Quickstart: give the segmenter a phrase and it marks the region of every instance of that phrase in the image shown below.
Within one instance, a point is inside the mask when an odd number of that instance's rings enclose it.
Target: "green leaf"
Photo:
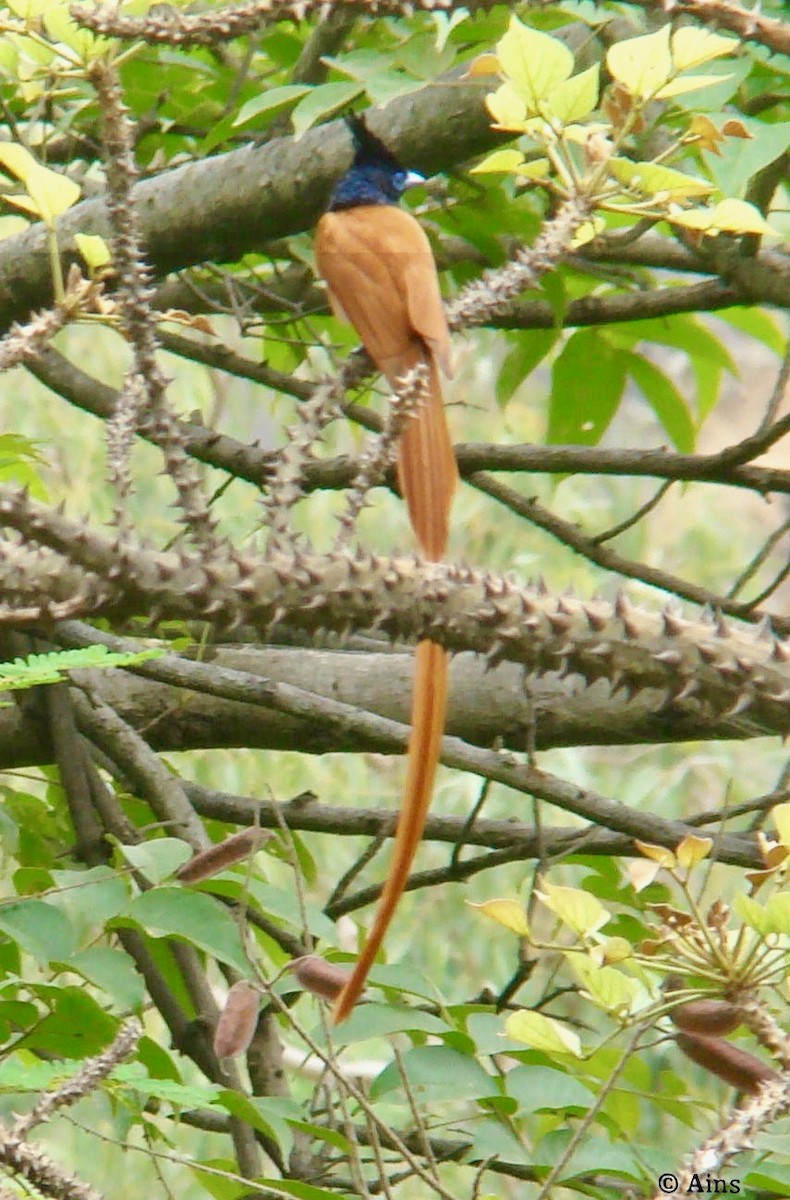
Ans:
[[[716,312],[716,317],[724,321],[733,327],[763,343],[777,355],[781,357],[785,352],[786,338],[776,318],[764,309],[736,306]]]
[[[223,1089],[217,1097],[218,1103],[231,1114],[270,1138],[280,1147],[283,1156],[287,1161],[293,1147],[293,1135],[287,1121],[283,1116],[283,1108],[292,1118],[300,1115],[299,1107],[294,1103],[284,1098],[249,1098],[241,1093],[230,1089]]]
[[[496,1081],[486,1073],[476,1059],[446,1046],[420,1046],[407,1051],[402,1058],[403,1067],[413,1093],[421,1102],[435,1102],[441,1100],[477,1099],[497,1093]],[[371,1085],[371,1097],[376,1100],[386,1093],[402,1086],[398,1063],[393,1062],[386,1067]]]
[[[124,951],[110,947],[94,946],[81,951],[70,958],[68,967],[105,992],[121,1012],[136,1011],[142,1006],[145,994],[144,981]]]
[[[86,871],[52,870],[51,882],[57,890],[47,897],[47,902],[60,910],[69,920],[80,943],[95,938],[98,929],[107,921],[125,909],[129,896],[128,881],[109,867],[99,866]]]
[[[496,1162],[519,1164],[531,1169],[533,1165],[533,1155],[527,1145],[518,1139],[515,1133],[504,1124],[501,1116],[478,1119],[471,1126],[472,1139],[466,1157],[468,1162],[498,1161]],[[497,1194],[483,1193],[480,1200],[497,1200]],[[520,1189],[525,1195],[527,1189]]]
[[[655,33],[618,42],[609,47],[606,58],[608,68],[613,77],[627,88],[637,100],[651,99],[659,89],[669,81],[674,69],[669,47],[670,25],[665,25]]]
[[[569,78],[573,69],[574,61],[572,52],[556,38],[527,27],[514,15],[510,21],[508,31],[497,45],[497,53],[502,71],[525,104],[531,114],[540,115],[540,102],[549,100],[550,93]]]
[[[681,200],[694,196],[706,195],[713,191],[713,185],[704,180],[692,177],[680,171],[652,163],[634,162],[628,159],[614,158],[609,163],[609,171],[617,181],[648,196],[652,196],[659,200],[668,199]]]
[[[508,1017],[505,1023],[506,1032],[509,1036],[551,1056],[558,1054],[581,1057],[582,1051],[581,1044],[577,1034],[557,1021],[538,1012],[524,1010]]]
[[[364,87],[360,83],[348,81],[327,83],[311,88],[308,94],[299,101],[292,113],[291,118],[295,136],[297,140],[314,125],[323,119],[327,118],[354,101],[364,93]]]
[[[513,346],[504,359],[498,375],[496,385],[497,401],[500,406],[506,404],[536,366],[548,355],[560,336],[559,328],[548,330],[533,330],[518,334],[511,335]]]
[[[125,917],[141,926],[147,933],[156,938],[173,936],[189,942],[221,961],[237,968],[245,977],[249,975],[249,966],[242,944],[238,926],[228,911],[216,900],[204,893],[172,887],[159,887],[137,896],[128,907]]]
[[[256,1182],[264,1193],[270,1193],[287,1197],[295,1197],[299,1200],[351,1200],[347,1193],[345,1197],[336,1190],[328,1190],[314,1185],[291,1179],[278,1179],[260,1178]]]
[[[630,322],[619,329],[609,331],[612,341],[629,349],[638,342],[644,341],[674,347],[686,354],[697,381],[697,420],[700,425],[718,401],[722,371],[737,377],[739,373],[738,365],[722,340],[694,314],[675,314],[667,317]]]
[[[206,1105],[213,1108],[219,1108],[218,1100],[223,1090],[219,1086],[203,1081],[198,1085],[189,1085],[164,1077],[153,1077],[144,1071],[141,1063],[134,1062],[120,1065],[113,1074],[117,1082],[147,1099],[152,1098],[166,1102],[174,1108],[185,1108]]]
[[[273,114],[282,110],[311,92],[310,86],[306,84],[291,84],[269,89],[254,97],[243,105],[233,122],[233,127],[238,128],[252,122],[264,114]]]
[[[773,125],[738,114],[738,120],[750,137],[728,138],[720,155],[705,155],[706,161],[715,182],[725,197],[744,198],[751,179],[762,169],[776,162],[786,153],[788,146],[787,122]]]
[[[57,996],[53,1009],[25,1039],[25,1044],[35,1049],[67,1058],[82,1058],[99,1053],[111,1042],[117,1032],[118,1022],[102,1009],[84,988],[64,988]]]
[[[660,421],[676,448],[683,453],[689,453],[694,449],[695,428],[687,403],[678,388],[664,372],[648,359],[640,355],[626,352],[625,357],[629,373]]]
[[[505,1081],[507,1094],[518,1101],[520,1112],[525,1115],[543,1110],[557,1111],[570,1109],[587,1111],[593,1103],[594,1095],[586,1086],[574,1077],[560,1070],[537,1064],[520,1065],[508,1072]]]
[[[136,1061],[142,1065],[151,1079],[169,1079],[180,1083],[181,1077],[177,1067],[171,1055],[150,1037],[144,1035],[138,1044],[136,1057]]]
[[[133,665],[162,656],[163,651],[154,648],[132,653],[113,653],[101,644],[88,647],[29,655],[25,658],[17,658],[10,662],[0,663],[0,691],[22,689],[61,681],[65,672],[81,669],[98,669]]]
[[[23,950],[44,966],[54,960],[63,961],[68,959],[74,951],[76,945],[74,932],[68,919],[56,906],[37,899],[27,899],[0,905],[0,929],[20,945]]]
[[[575,1178],[590,1173],[616,1173],[631,1179],[640,1186],[643,1176],[639,1161],[639,1156],[627,1143],[613,1142],[607,1137],[590,1135],[589,1130],[576,1147],[558,1182]],[[549,1133],[540,1143],[538,1157],[552,1167],[562,1157],[570,1135],[569,1131],[563,1129]]]
[[[437,1017],[414,1008],[392,1004],[367,1003],[358,1005],[348,1019],[342,1024],[341,1039],[344,1044],[351,1044],[372,1038],[379,1038],[395,1033],[420,1032],[440,1036],[447,1032],[447,1024]]]
[[[387,67],[388,57],[375,54],[377,65],[357,73],[348,71],[352,78],[357,78],[364,84],[365,92],[372,105],[382,107],[395,98],[415,92],[424,87],[424,80],[402,70]]]
[[[609,425],[620,403],[626,382],[626,365],[620,351],[614,349],[603,332],[596,330],[579,330],[571,336],[553,365],[547,436],[548,442],[596,445]]]
[[[192,850],[186,842],[175,838],[159,838],[136,844],[119,845],[120,852],[126,861],[140,871],[149,883],[156,885],[173,876],[180,866],[192,856]]]

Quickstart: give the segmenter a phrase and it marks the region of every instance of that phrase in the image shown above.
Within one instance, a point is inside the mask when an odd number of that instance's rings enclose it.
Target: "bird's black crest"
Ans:
[[[355,150],[354,164],[359,166],[377,163],[388,167],[395,171],[403,170],[402,164],[392,152],[367,126],[363,117],[350,113],[345,120],[351,134]]]

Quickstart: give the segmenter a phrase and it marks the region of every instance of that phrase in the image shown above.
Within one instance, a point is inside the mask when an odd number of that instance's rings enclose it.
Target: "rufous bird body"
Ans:
[[[333,311],[353,324],[373,362],[392,385],[420,363],[428,368],[428,387],[424,404],[407,424],[399,443],[398,479],[421,552],[430,560],[440,560],[446,551],[451,503],[458,476],[441,393],[439,370],[450,376],[450,339],[431,248],[423,229],[412,215],[396,206],[403,191],[422,178],[409,173],[358,117],[348,119],[355,147],[354,163],[333,192],[329,208],[318,223],[315,245],[317,267],[327,283]],[[405,886],[412,860],[421,838],[433,786],[445,721],[447,692],[447,654],[440,645],[424,639],[416,649],[407,776],[391,867],[372,929],[354,969],[335,1006],[335,1021],[343,1021],[355,1004]]]

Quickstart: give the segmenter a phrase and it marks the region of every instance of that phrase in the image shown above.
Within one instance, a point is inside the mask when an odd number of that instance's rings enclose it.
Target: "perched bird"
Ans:
[[[398,479],[420,550],[430,560],[440,560],[446,551],[451,501],[459,476],[445,415],[438,370],[451,375],[450,339],[430,244],[417,219],[397,206],[403,192],[423,177],[407,171],[358,116],[347,119],[354,145],[354,162],[333,190],[329,207],[318,223],[315,242],[316,263],[328,286],[333,312],[353,324],[373,362],[392,385],[420,363],[427,367],[428,385],[425,401],[403,431],[399,444]],[[390,871],[371,931],[350,978],[335,1004],[335,1021],[342,1021],[353,1009],[404,888],[424,826],[431,795],[445,721],[447,694],[447,653],[440,645],[425,639],[417,645],[413,688],[407,776]]]

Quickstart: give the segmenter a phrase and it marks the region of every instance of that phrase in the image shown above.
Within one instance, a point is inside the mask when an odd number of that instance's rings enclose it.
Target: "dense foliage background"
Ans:
[[[790,1187],[788,992],[790,797],[782,740],[790,730],[788,629],[787,190],[788,27],[776,2],[752,12],[722,0],[614,4],[278,3],[98,6],[18,0],[1,8],[0,411],[0,646],[3,887],[0,932],[4,1195],[353,1196],[654,1196],[664,1172],[683,1190],[783,1197]],[[313,268],[311,230],[351,152],[342,114],[353,108],[428,182],[406,200],[430,234],[448,303],[458,370],[445,390],[461,475],[448,565],[420,564],[389,466],[388,396],[349,328],[331,316]],[[455,650],[444,762],[417,867],[364,1004],[337,1029],[319,995],[356,951],[381,883],[402,780],[413,641],[427,633]]]

